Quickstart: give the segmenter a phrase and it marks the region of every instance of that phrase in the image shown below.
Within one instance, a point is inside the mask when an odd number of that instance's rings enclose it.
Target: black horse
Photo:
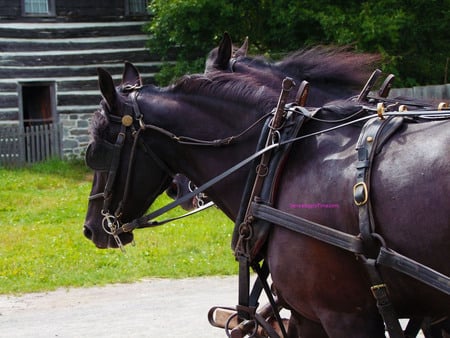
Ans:
[[[84,228],[85,235],[101,248],[118,246],[113,236],[114,230],[135,223],[157,196],[169,186],[173,173],[184,173],[198,186],[254,153],[260,132],[259,122],[277,104],[279,92],[243,74],[216,73],[184,77],[175,85],[165,88],[145,86],[125,97],[117,92],[110,75],[105,70],[99,70],[100,89],[104,98],[101,110],[94,115],[92,132],[93,140],[87,152],[87,163],[96,170]],[[374,160],[370,192],[377,234],[382,237],[384,245],[448,276],[450,272],[449,264],[450,216],[449,212],[450,168],[448,149],[450,138],[447,121],[405,123],[385,144]],[[369,288],[368,277],[361,261],[349,252],[274,224],[264,247],[264,258],[268,262],[276,292],[284,307],[292,311],[291,321],[299,325],[290,327],[290,337],[384,337],[384,326]],[[365,111],[362,104],[344,104],[337,108],[323,108],[302,129],[302,135],[314,134],[294,143],[279,180],[273,206],[280,210],[350,234],[358,234],[358,208],[355,204],[352,192],[356,177],[355,166],[359,156],[354,148],[361,130],[354,124],[327,132],[320,132],[330,127],[330,120]],[[450,314],[450,296],[389,268],[380,267],[384,282],[388,285],[391,299],[399,316],[444,318]],[[237,217],[249,167],[245,166],[208,189],[207,194],[231,220]],[[140,76],[131,65],[126,65],[124,80]],[[121,242],[127,245],[132,239],[132,233],[118,231]],[[293,205],[338,205],[334,208],[297,208]]]
[[[271,62],[261,56],[248,56],[248,39],[238,48],[233,45],[229,34],[225,33],[219,45],[210,52],[205,63],[205,73],[218,72],[225,72],[242,73],[277,91],[281,82],[286,77],[290,77],[299,85],[304,81],[308,81],[310,85],[309,92],[304,103],[311,106],[321,106],[330,101],[347,98],[358,94],[370,74],[370,70],[379,62],[379,55],[363,53],[353,53],[344,47],[327,47],[321,46],[309,49],[304,49],[290,54],[278,62]],[[189,186],[194,184],[183,175],[177,175],[174,179],[166,194],[175,199],[179,198],[190,192]],[[197,204],[197,197],[181,206],[188,210],[193,209]],[[294,100],[296,91],[292,91],[290,99]]]
[[[234,47],[229,33],[225,33],[219,45],[210,52],[205,63],[205,73],[216,72],[229,72],[246,74],[272,88],[279,88],[282,80],[287,76],[292,78],[298,85],[303,81],[308,81],[310,85],[310,93],[305,103],[308,106],[317,107],[334,100],[343,99],[358,94],[374,66],[380,62],[380,56],[376,54],[362,53],[355,53],[347,47],[319,46],[299,50],[289,54],[279,61],[273,62],[262,56],[248,56],[248,40],[246,39],[240,48]],[[291,101],[293,101],[296,92],[292,92]]]

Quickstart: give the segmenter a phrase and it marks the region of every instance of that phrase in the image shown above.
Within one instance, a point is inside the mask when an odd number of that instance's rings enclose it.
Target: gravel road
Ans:
[[[130,284],[117,284],[101,287],[61,289],[51,292],[26,294],[21,296],[0,296],[0,338],[49,338],[53,337],[72,338],[94,337],[99,338],[134,338],[138,337],[155,338],[170,338],[174,337],[187,338],[226,338],[223,330],[212,326],[208,323],[207,314],[210,308],[217,305],[234,306],[237,301],[237,276],[217,277],[178,279],[150,279]],[[281,314],[286,318],[289,314],[284,312]]]
[[[0,296],[0,337],[10,338],[15,337],[45,338],[56,337],[94,337],[99,338],[130,337],[172,337],[195,338],[226,337],[222,329],[213,327],[208,323],[207,316],[208,311],[212,306],[219,305],[234,306],[237,301],[237,276],[230,277],[215,277],[172,280],[168,279],[151,279],[131,284],[116,284],[103,287],[66,289],[62,289],[52,292],[27,294],[20,296]]]

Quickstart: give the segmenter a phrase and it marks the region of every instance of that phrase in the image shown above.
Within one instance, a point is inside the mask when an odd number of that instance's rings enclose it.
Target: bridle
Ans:
[[[89,201],[103,198],[103,204],[101,214],[103,216],[102,223],[102,227],[105,232],[113,236],[118,246],[123,250],[123,245],[119,237],[116,233],[121,225],[121,218],[123,214],[123,208],[129,196],[130,185],[136,149],[139,145],[143,149],[145,154],[151,158],[164,172],[171,176],[173,175],[169,168],[139,137],[143,127],[135,128],[135,121],[142,121],[142,115],[137,104],[138,89],[141,87],[131,87],[129,96],[131,98],[132,106],[127,106],[127,111],[120,117],[109,114],[105,115],[110,122],[120,124],[120,130],[117,135],[115,143],[110,143],[104,140],[100,141],[103,150],[110,152],[110,162],[105,187],[103,192],[89,196]],[[126,180],[122,197],[115,211],[111,212],[110,208],[113,197],[114,185],[122,156],[121,156],[123,147],[128,134],[133,137],[133,141],[130,158],[128,164]],[[89,144],[86,154],[86,162],[88,166],[95,170],[100,170],[105,169],[95,164],[91,163],[89,154],[92,144]]]
[[[136,228],[140,228],[161,225],[173,220],[188,216],[212,206],[213,202],[208,203],[185,215],[161,221],[153,221],[153,219],[197,196],[202,196],[202,192],[212,185],[194,189],[188,194],[151,214],[135,219],[129,223],[122,223],[123,208],[128,199],[135,155],[138,145],[170,178],[176,175],[163,160],[159,158],[145,142],[140,137],[141,133],[148,130],[155,131],[170,138],[180,144],[198,146],[207,146],[218,147],[230,145],[249,132],[268,117],[271,113],[265,114],[240,133],[229,137],[213,140],[202,140],[185,136],[178,136],[163,128],[150,124],[145,123],[138,104],[138,98],[141,87],[134,86],[122,88],[122,92],[129,92],[128,96],[132,105],[126,105],[126,110],[121,117],[104,112],[109,122],[121,125],[114,144],[104,140],[98,141],[105,152],[109,154],[109,168],[97,164],[93,158],[94,144],[90,144],[86,152],[86,163],[92,170],[108,171],[104,192],[89,195],[89,201],[103,198],[103,205],[101,210],[103,230],[114,238],[119,248],[124,251],[119,235],[124,232],[130,232]],[[114,186],[122,155],[122,151],[128,134],[132,136],[133,140],[122,197],[115,211],[111,212],[111,203],[113,199]],[[228,172],[223,178],[232,173]]]

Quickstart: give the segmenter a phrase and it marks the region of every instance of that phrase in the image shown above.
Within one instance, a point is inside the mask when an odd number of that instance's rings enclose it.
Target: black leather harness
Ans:
[[[282,172],[282,165],[287,158],[291,144],[303,138],[315,135],[296,136],[305,121],[312,113],[299,105],[287,106],[285,100],[290,89],[288,83],[283,83],[283,90],[274,116],[269,119],[262,133],[257,151],[251,156],[203,185],[181,200],[172,203],[150,214],[126,224],[121,224],[117,221],[120,215],[109,215],[109,203],[112,189],[109,182],[113,182],[127,128],[133,128],[133,122],[140,121],[133,145],[133,153],[139,139],[139,132],[146,129],[155,130],[181,143],[212,146],[226,145],[238,138],[259,123],[260,119],[240,134],[222,140],[206,141],[177,136],[157,126],[144,124],[137,103],[137,94],[131,95],[133,100],[133,109],[127,121],[121,120],[121,130],[115,144],[108,144],[107,148],[112,151],[109,167],[108,183],[103,193],[91,196],[91,200],[103,196],[105,216],[112,235],[117,239],[120,233],[161,224],[153,219],[213,185],[245,165],[252,162],[255,169],[250,173],[245,189],[232,243],[237,259],[240,263],[240,290],[238,310],[239,317],[250,324],[248,329],[253,330],[261,318],[256,311],[260,293],[265,290],[272,305],[274,315],[278,319],[282,335],[287,336],[279,316],[276,302],[273,298],[266,280],[269,273],[267,265],[264,261],[260,265],[265,241],[273,224],[304,234],[351,252],[362,258],[372,281],[371,289],[377,301],[378,307],[392,337],[403,337],[403,333],[387,296],[386,287],[376,270],[379,265],[387,266],[429,285],[450,296],[450,278],[399,254],[385,246],[383,239],[376,233],[371,214],[370,197],[370,169],[374,155],[402,123],[402,118],[397,116],[418,115],[417,113],[384,114],[383,110],[378,111],[379,116],[371,119],[361,117],[360,121],[368,121],[363,129],[357,145],[358,156],[356,182],[353,190],[355,204],[359,207],[360,235],[354,236],[310,221],[279,210],[272,207],[276,183]],[[251,293],[249,285],[249,270],[250,266],[257,272],[258,278]],[[102,171],[107,168],[96,167],[95,156],[87,156],[88,165],[92,159],[91,167]],[[273,338],[280,337],[275,331],[261,323]],[[437,115],[437,111],[423,112],[419,115]],[[321,133],[344,126],[343,124],[316,133]],[[304,102],[304,94],[300,93],[298,102]],[[396,117],[385,119],[389,114]],[[161,168],[168,170],[162,162]]]
[[[387,266],[429,285],[448,295],[450,294],[450,278],[436,271],[387,248],[383,239],[376,231],[370,200],[370,176],[374,155],[380,151],[383,145],[398,129],[404,121],[403,116],[391,116],[386,118],[379,107],[378,116],[367,121],[362,129],[356,148],[358,156],[356,167],[356,181],[353,188],[354,202],[358,207],[360,234],[356,236],[342,232],[282,211],[272,207],[276,182],[282,171],[282,163],[288,157],[289,147],[280,147],[270,153],[258,163],[254,163],[254,169],[249,175],[242,201],[240,214],[236,222],[232,245],[240,265],[239,303],[237,307],[238,315],[244,323],[255,319],[254,315],[257,301],[254,296],[260,292],[268,271],[259,274],[262,270],[259,263],[263,258],[263,247],[272,225],[281,226],[291,230],[314,238],[353,253],[363,261],[371,282],[371,290],[391,338],[405,337],[388,295],[387,288],[378,271],[379,266]],[[277,128],[277,132],[282,144],[284,140],[295,137],[306,118],[298,116],[293,118],[284,113],[283,117],[286,127]],[[270,142],[273,132],[267,124],[260,137],[259,147]],[[251,294],[249,296],[249,270],[250,266],[256,271],[259,277]],[[301,107],[296,107],[301,114],[309,117],[309,112]],[[276,332],[269,337],[280,337]],[[282,329],[282,335],[287,335]],[[262,267],[267,266],[263,261]],[[269,301],[274,302],[269,296]]]

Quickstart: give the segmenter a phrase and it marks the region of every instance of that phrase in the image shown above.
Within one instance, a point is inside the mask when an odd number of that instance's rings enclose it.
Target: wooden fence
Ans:
[[[62,152],[61,136],[62,132],[62,125],[59,123],[44,124],[24,127],[17,125],[0,125],[0,166],[20,166],[26,163],[32,163],[42,161],[54,157],[61,158]]]

